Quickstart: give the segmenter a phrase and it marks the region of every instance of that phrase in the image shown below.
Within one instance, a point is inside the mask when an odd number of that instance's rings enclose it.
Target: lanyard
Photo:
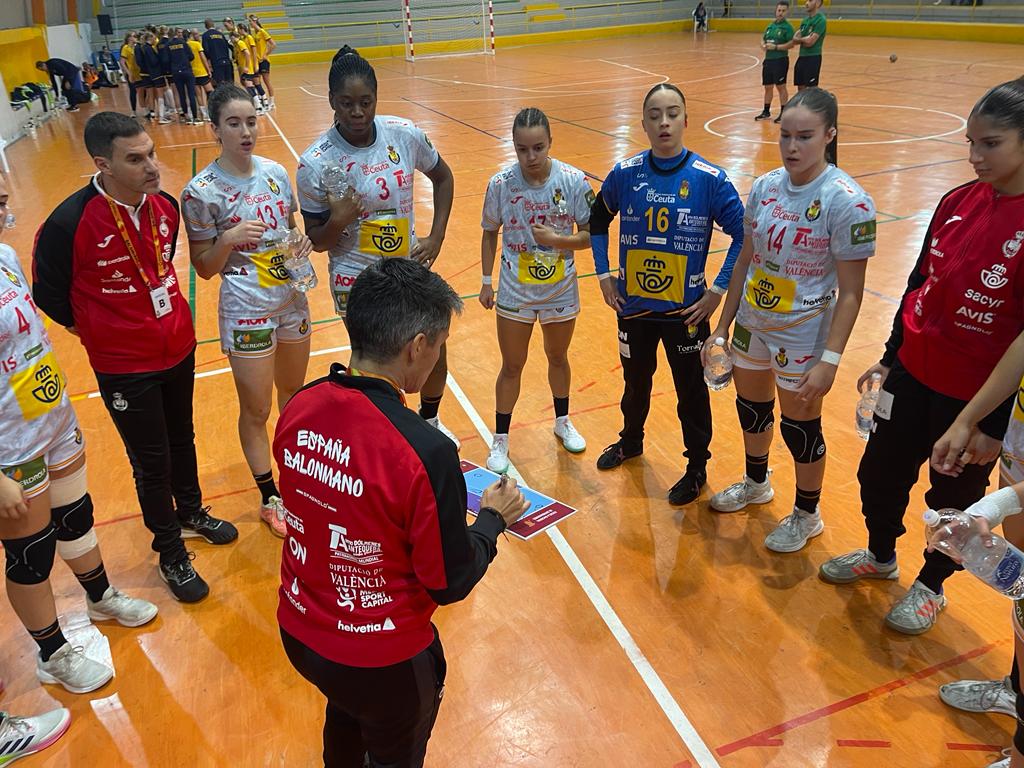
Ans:
[[[369,372],[361,371],[350,365],[347,370],[349,375],[354,376],[359,376],[378,379],[386,382],[392,385],[398,393],[403,406],[407,407],[406,395],[394,380],[386,376]]]
[[[150,278],[143,268],[137,252],[128,232],[118,205],[111,198],[106,199],[121,236],[133,262],[147,288],[152,291],[154,287]],[[166,266],[162,257],[156,222],[152,204],[149,204],[148,210],[154,249],[157,265],[157,274],[161,284],[166,271]]]

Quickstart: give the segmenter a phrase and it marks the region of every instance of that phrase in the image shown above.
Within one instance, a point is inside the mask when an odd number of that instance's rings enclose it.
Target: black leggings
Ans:
[[[128,81],[128,85],[129,89],[130,103],[132,111],[135,112],[137,108],[137,87],[135,82]]]
[[[427,746],[443,695],[446,666],[443,649],[435,627],[433,643],[410,659],[387,667],[371,668],[351,667],[327,660],[281,629],[282,642],[290,661],[299,673],[322,692],[327,699],[323,756],[325,768],[363,768],[367,760],[370,768],[422,768]]]
[[[198,110],[196,92],[196,80],[194,75],[191,70],[175,72],[174,79],[178,91],[181,108],[184,112],[187,98],[189,107],[193,120],[198,120]]]

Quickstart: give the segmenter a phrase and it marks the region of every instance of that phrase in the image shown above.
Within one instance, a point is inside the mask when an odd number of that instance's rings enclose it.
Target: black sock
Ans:
[[[558,418],[568,416],[569,410],[569,397],[560,398],[555,396],[553,399],[555,417]]]
[[[495,412],[495,434],[508,434],[512,416],[512,412],[506,413]]]
[[[769,454],[761,456],[752,456],[748,454],[744,457],[746,466],[745,472],[747,476],[751,481],[759,484],[764,483],[767,477]]]
[[[36,642],[40,650],[40,657],[44,662],[49,660],[53,654],[61,648],[67,641],[59,625],[58,621],[55,620],[49,627],[34,631],[28,629],[29,633]]]
[[[438,416],[439,405],[442,398],[430,399],[421,395],[419,413],[422,418],[427,419],[432,419]]]
[[[763,113],[765,114],[769,114],[770,112],[771,103],[769,102],[764,104],[764,108]]]
[[[103,562],[94,569],[84,573],[74,573],[77,579],[87,593],[90,600],[95,603],[100,601],[110,585]]]
[[[807,491],[803,490],[798,487],[796,491],[796,496],[795,505],[799,510],[808,514],[815,514],[821,494],[821,489],[814,491]]]
[[[259,490],[262,496],[262,503],[267,504],[272,496],[280,497],[280,495],[272,475],[272,470],[260,475],[254,475],[254,479]]]

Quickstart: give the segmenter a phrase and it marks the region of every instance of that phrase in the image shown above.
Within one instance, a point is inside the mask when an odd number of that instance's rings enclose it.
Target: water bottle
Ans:
[[[14,213],[8,212],[4,218],[3,223],[3,229],[13,229],[16,225],[16,217]]]
[[[923,515],[928,531],[928,542],[936,549],[961,559],[966,569],[997,591],[1012,599],[1024,598],[1024,553],[1000,536],[991,533],[984,536],[979,532],[978,519],[958,510],[944,509],[939,511],[929,510]],[[986,546],[988,540],[992,540],[993,546]]]
[[[857,404],[855,417],[857,433],[861,439],[868,440],[872,429],[874,412],[878,401],[881,385],[881,374],[875,371],[871,377]]]
[[[715,392],[725,389],[729,384],[732,377],[733,363],[730,355],[725,347],[725,338],[717,337],[709,348],[706,357],[706,364],[704,370],[704,380],[708,387]]]
[[[347,172],[337,165],[329,165],[324,170],[322,176],[322,185],[327,193],[335,197],[340,197],[346,194],[353,186]]]
[[[308,256],[300,254],[298,250],[304,236],[297,228],[293,228],[287,234],[282,244],[283,249],[287,255],[285,266],[289,276],[289,284],[295,290],[302,293],[308,292],[317,286],[318,280],[315,270]]]
[[[567,203],[564,199],[559,199],[554,210],[547,217],[546,221],[557,234],[562,235],[567,235],[572,233],[572,226],[574,219],[573,215],[569,211]]]

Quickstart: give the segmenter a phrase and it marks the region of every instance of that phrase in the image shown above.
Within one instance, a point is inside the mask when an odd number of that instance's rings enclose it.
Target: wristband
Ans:
[[[841,354],[827,349],[820,354],[820,361],[831,365],[838,366],[841,360]]]
[[[482,281],[482,285],[486,285],[488,286],[492,285],[493,279],[491,275],[483,275],[481,279]]]
[[[708,290],[711,292],[716,294],[720,296],[725,296],[727,292],[727,289],[720,288],[719,286],[712,284]]]
[[[599,280],[603,280],[607,278],[612,278],[616,277],[616,272],[607,272],[599,275],[598,274]]]
[[[1007,487],[998,490],[984,497],[979,501],[964,510],[970,517],[981,517],[986,519],[992,528],[1000,525],[1007,516],[1018,514],[1021,510],[1021,505],[1019,497],[1013,487]]]

